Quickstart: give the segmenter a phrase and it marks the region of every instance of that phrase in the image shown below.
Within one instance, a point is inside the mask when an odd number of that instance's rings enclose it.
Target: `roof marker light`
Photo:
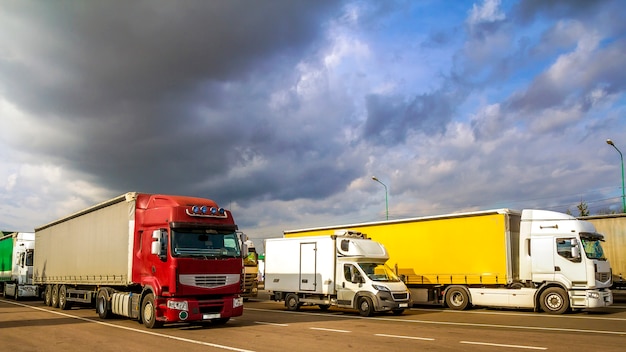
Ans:
[[[202,214],[206,214],[207,212],[207,206],[202,206],[201,209]]]
[[[194,213],[198,213],[199,211],[199,207],[195,205],[193,206],[192,207],[192,212]]]

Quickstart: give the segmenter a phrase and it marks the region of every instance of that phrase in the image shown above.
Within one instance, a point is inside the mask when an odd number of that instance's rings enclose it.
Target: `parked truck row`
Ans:
[[[297,310],[304,305],[314,305],[324,310],[332,306],[354,309],[365,317],[380,312],[399,314],[414,304],[437,304],[460,310],[475,306],[519,308],[558,314],[573,309],[604,307],[612,304],[612,270],[602,243],[604,238],[593,225],[610,233],[621,232],[626,215],[581,219],[553,211],[497,209],[475,212],[284,231],[283,237],[265,240],[264,283],[273,300],[284,301],[288,310]],[[47,306],[69,309],[73,304],[91,304],[102,319],[116,315],[138,320],[150,329],[166,323],[204,321],[223,323],[243,313],[243,300],[257,295],[258,255],[253,245],[235,224],[231,213],[209,199],[130,192],[36,228],[34,233],[3,233],[0,237],[0,279],[5,297],[42,297]],[[611,257],[623,247],[624,235],[611,236]],[[621,282],[623,269],[613,270]]]
[[[561,213],[539,210],[514,211],[506,209],[396,220],[284,231],[284,238],[323,236],[334,230],[347,229],[364,233],[373,240],[382,243],[389,251],[389,263],[410,289],[412,302],[416,304],[437,304],[460,310],[473,306],[521,308],[557,314],[573,309],[604,307],[612,304],[611,280],[611,267],[602,250],[603,236],[597,232],[592,224]],[[266,266],[266,287],[271,287],[271,268]],[[270,251],[265,260],[270,260]]]

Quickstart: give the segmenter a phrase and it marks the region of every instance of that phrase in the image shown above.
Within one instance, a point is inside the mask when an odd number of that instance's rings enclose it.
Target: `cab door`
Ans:
[[[362,276],[355,264],[349,263],[344,263],[338,267],[337,278],[338,278],[337,289],[337,295],[338,305],[344,307],[354,308],[353,301],[356,293],[361,287],[363,280]]]

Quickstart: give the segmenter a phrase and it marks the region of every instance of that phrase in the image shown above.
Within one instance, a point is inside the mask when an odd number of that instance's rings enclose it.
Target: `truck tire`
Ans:
[[[15,287],[14,293],[13,297],[15,301],[18,301],[19,299],[19,292],[18,285],[16,282]]]
[[[58,299],[59,307],[62,310],[67,310],[71,308],[71,302],[67,302],[67,289],[66,285],[62,285],[59,289],[58,295]]]
[[[325,311],[329,310],[330,306],[331,305],[325,304],[320,304],[317,306],[321,309],[319,310]]]
[[[569,310],[570,307],[569,302],[569,297],[566,291],[558,287],[549,287],[541,293],[540,298],[540,306],[543,311],[550,314],[562,314]]]
[[[286,295],[285,300],[285,305],[289,311],[295,311],[299,310],[300,305],[299,302],[298,297],[295,293],[290,293]]]
[[[396,309],[392,310],[393,315],[394,315],[398,316],[403,314],[404,313],[404,309]]]
[[[450,287],[447,292],[446,297],[446,302],[448,306],[452,309],[457,310],[463,310],[467,309],[470,305],[469,295],[465,289],[461,287]]]
[[[105,319],[110,318],[112,314],[110,305],[109,292],[105,289],[101,289],[97,292],[96,301],[96,312],[101,319]]]
[[[227,318],[220,318],[212,319],[210,322],[215,325],[223,325],[227,323],[230,319],[229,317]]]
[[[369,317],[373,315],[374,313],[374,308],[372,300],[368,297],[360,297],[357,302],[358,302],[358,310],[360,315],[364,317]]]
[[[141,316],[144,326],[151,329],[154,328],[158,328],[162,326],[164,322],[156,320],[156,307],[153,293],[148,293],[144,298],[142,302],[141,309]]]
[[[47,306],[51,306],[52,298],[52,285],[46,285],[44,293],[44,304]]]
[[[51,295],[51,307],[54,308],[58,308],[59,304],[59,286],[57,285],[53,285]]]

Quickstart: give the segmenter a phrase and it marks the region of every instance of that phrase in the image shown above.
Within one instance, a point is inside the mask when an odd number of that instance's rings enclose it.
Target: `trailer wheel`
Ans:
[[[58,285],[54,285],[52,288],[51,299],[51,307],[54,308],[58,308],[59,304],[59,287]]]
[[[569,298],[567,294],[563,289],[556,287],[550,287],[543,291],[540,297],[540,306],[542,310],[550,314],[562,314],[569,310]]]
[[[162,326],[163,322],[157,320],[156,313],[156,308],[154,296],[152,293],[148,293],[144,298],[142,302],[142,307],[141,312],[143,324],[148,328],[152,329],[153,328],[158,328]]]
[[[293,293],[291,293],[286,295],[285,300],[285,304],[288,310],[293,311],[298,311],[300,306],[297,295]]]
[[[358,300],[358,310],[360,315],[364,317],[369,317],[373,315],[374,313],[374,308],[372,300],[368,297],[360,297]]]
[[[59,308],[62,310],[66,310],[71,308],[71,302],[67,302],[67,289],[66,285],[62,285],[59,289],[58,295],[59,303]]]
[[[464,310],[468,308],[470,304],[469,300],[469,296],[467,292],[464,288],[460,287],[450,287],[446,295],[446,302],[448,306],[452,309],[457,310]]]
[[[44,293],[44,304],[47,306],[51,306],[51,304],[52,298],[51,300],[52,293],[52,289],[51,285],[46,285]]]
[[[101,319],[106,319],[110,317],[112,313],[111,313],[109,297],[108,291],[104,289],[100,289],[97,294],[96,301],[96,312]]]

